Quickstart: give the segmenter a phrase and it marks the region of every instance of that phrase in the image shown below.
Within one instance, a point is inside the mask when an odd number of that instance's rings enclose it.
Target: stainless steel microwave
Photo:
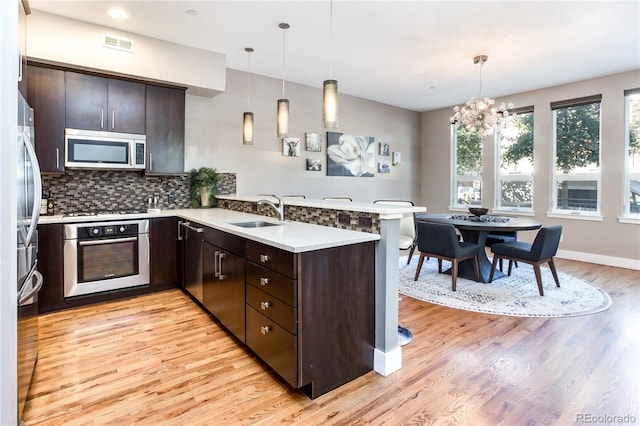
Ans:
[[[65,132],[65,167],[70,168],[101,169],[112,169],[143,170],[146,166],[146,135],[73,129],[67,128]]]

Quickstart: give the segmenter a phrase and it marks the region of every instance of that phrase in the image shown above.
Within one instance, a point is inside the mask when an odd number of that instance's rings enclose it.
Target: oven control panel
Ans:
[[[132,236],[138,234],[138,224],[115,224],[111,225],[78,227],[78,238],[104,237],[121,236]]]

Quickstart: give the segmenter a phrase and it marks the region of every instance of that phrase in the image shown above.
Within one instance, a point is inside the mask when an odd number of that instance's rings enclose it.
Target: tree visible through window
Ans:
[[[462,126],[456,129],[452,125],[455,149],[455,156],[454,161],[456,173],[454,177],[454,192],[452,197],[454,206],[480,206],[482,199],[481,182],[482,160],[482,145],[481,136],[476,132],[469,132]]]
[[[499,146],[497,151],[499,170],[497,177],[496,193],[498,209],[521,210],[532,210],[533,202],[533,163],[534,159],[533,120],[533,114],[532,107],[524,108],[510,116],[498,135]]]
[[[555,170],[554,177],[555,187],[553,201],[553,211],[567,211],[573,214],[579,214],[583,212],[600,212],[600,96],[590,98],[552,104],[554,115],[554,136]]]
[[[625,154],[627,163],[625,185],[626,199],[624,213],[627,216],[640,216],[640,89],[625,91],[626,109],[626,150]]]

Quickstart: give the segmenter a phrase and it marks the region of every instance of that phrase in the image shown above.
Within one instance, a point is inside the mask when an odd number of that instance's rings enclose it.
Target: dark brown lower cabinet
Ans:
[[[205,240],[203,244],[203,290],[204,306],[212,314],[233,334],[244,343],[245,339],[245,259],[212,244]]]
[[[178,243],[178,219],[174,217],[151,218],[150,233],[150,248],[151,252],[150,257],[151,262],[150,271],[150,284],[155,290],[159,290],[178,287],[180,283],[178,269],[179,248]]]
[[[375,341],[375,308],[374,304],[375,284],[375,243],[370,242],[301,253],[292,253],[259,243],[247,241],[246,254],[247,259],[246,322],[247,344],[260,358],[293,387],[299,388],[311,398],[315,398],[372,370]]]

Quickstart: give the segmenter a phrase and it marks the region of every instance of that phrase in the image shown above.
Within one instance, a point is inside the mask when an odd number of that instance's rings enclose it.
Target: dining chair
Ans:
[[[533,266],[540,296],[544,296],[541,274],[540,265],[544,263],[548,263],[554,278],[557,287],[561,287],[559,281],[553,257],[556,255],[559,245],[562,229],[561,225],[540,228],[532,244],[518,241],[499,243],[491,246],[491,250],[494,256],[488,283],[492,282],[496,266],[499,259],[506,259],[510,260],[507,276],[511,276],[511,261],[518,261],[530,264]]]
[[[490,247],[495,244],[509,242],[513,242],[517,241],[517,231],[493,231],[487,234],[486,239],[485,246]],[[499,267],[500,271],[503,271],[503,263],[501,258],[499,261]],[[517,267],[517,261],[513,264]],[[514,262],[513,260],[509,263]]]
[[[414,280],[417,281],[425,257],[434,257],[438,259],[438,272],[442,273],[442,259],[447,260],[451,262],[452,291],[456,291],[456,285],[458,269],[458,262],[472,258],[475,281],[480,281],[478,258],[478,253],[485,248],[475,243],[459,241],[454,226],[450,224],[446,224],[421,221],[417,223],[417,245],[420,256]]]
[[[408,265],[410,263],[416,247],[416,226],[415,213],[405,213],[400,220],[399,231],[399,249],[404,250],[410,249],[407,262]],[[373,203],[395,206],[414,206],[413,201],[401,200],[377,200]]]

